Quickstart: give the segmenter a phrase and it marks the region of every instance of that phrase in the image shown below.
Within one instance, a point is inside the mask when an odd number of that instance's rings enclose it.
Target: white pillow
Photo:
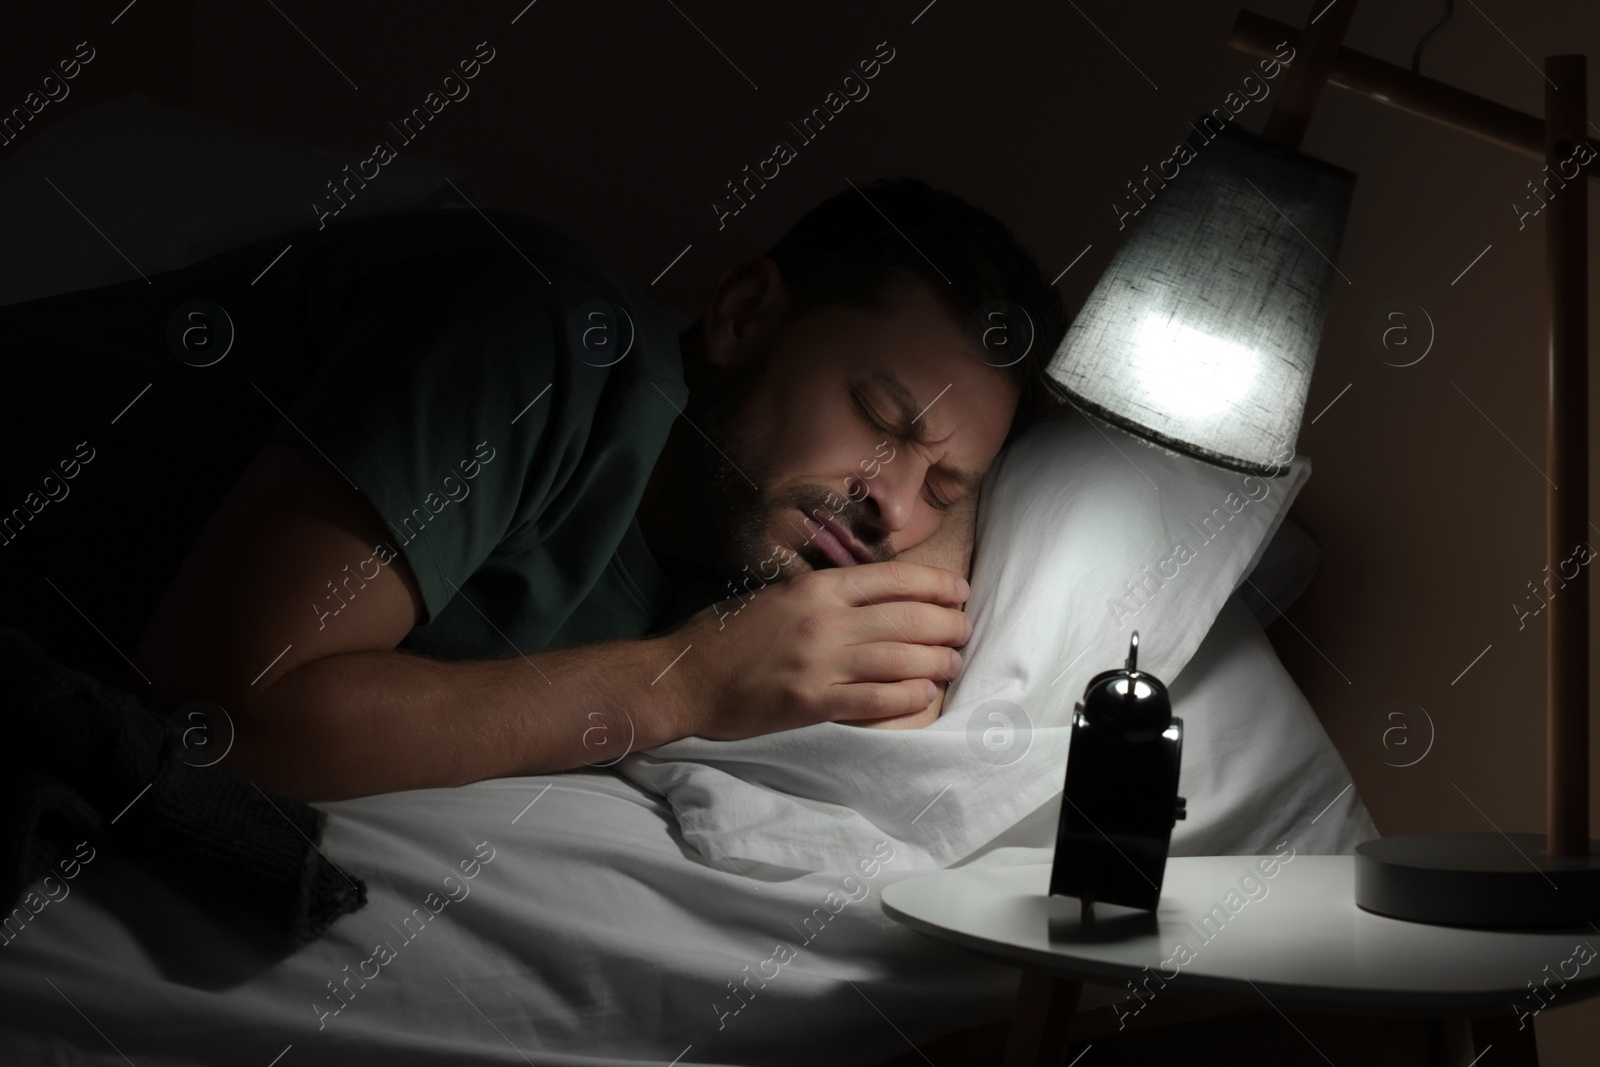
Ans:
[[[1038,425],[1007,449],[986,477],[980,505],[969,611],[974,615],[973,651],[950,690],[943,722],[970,710],[975,700],[1009,700],[1020,706],[1033,727],[1067,725],[1073,705],[1094,673],[1123,665],[1133,631],[1140,633],[1138,666],[1170,684],[1191,657],[1229,596],[1245,582],[1311,471],[1310,459],[1298,456],[1279,477],[1256,477],[1230,472],[1160,448],[1087,417],[1069,406]]]
[[[1293,604],[1309,586],[1320,564],[1321,549],[1307,532],[1294,522],[1292,515],[1283,521],[1250,572],[1249,582],[1239,590],[1239,597],[1246,604],[1261,626],[1266,627]]]
[[[1172,684],[1275,530],[1311,467],[1299,458],[1277,479],[1248,478],[1148,446],[1067,409],[1014,442],[986,476],[979,509],[971,599],[974,633],[940,719],[917,730],[864,730],[831,722],[732,743],[687,738],[626,758],[617,771],[669,800],[686,842],[709,863],[754,861],[809,870],[833,870],[843,857],[868,855],[881,839],[895,842],[898,866],[946,866],[974,853],[1060,794],[1070,736],[1070,710],[1093,673],[1122,665],[1134,626],[1141,634],[1140,666]],[[1107,602],[1127,595],[1124,585],[1173,556],[1174,546],[1186,542],[1191,550],[1142,606],[1130,601],[1115,611]],[[1207,542],[1186,524],[1210,518],[1213,535]],[[1212,811],[1206,796],[1195,796],[1190,806]]]
[[[1189,662],[1169,687],[1174,709],[1185,727],[1178,793],[1187,800],[1187,818],[1174,826],[1169,852],[1173,856],[1262,854],[1286,841],[1305,854],[1350,854],[1360,842],[1379,835],[1340,755],[1310,705],[1279,660],[1242,592],[1228,601]],[[981,855],[1010,846],[1053,848],[1060,806],[1060,794],[964,862],[977,862]],[[1050,862],[1018,856],[1013,862]]]

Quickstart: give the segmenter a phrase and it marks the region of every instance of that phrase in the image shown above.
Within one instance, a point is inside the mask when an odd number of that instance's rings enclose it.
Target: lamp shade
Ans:
[[[1125,211],[1137,214],[1129,234],[1048,364],[1048,374],[1073,402],[1091,414],[1150,440],[1226,468],[1259,474],[1281,474],[1292,459],[1356,175],[1207,117],[1215,135],[1196,132],[1143,184],[1144,194],[1126,201]]]

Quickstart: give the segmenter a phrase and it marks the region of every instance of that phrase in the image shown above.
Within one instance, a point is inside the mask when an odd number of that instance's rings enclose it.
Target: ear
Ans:
[[[702,317],[702,334],[707,362],[724,370],[735,369],[756,353],[767,349],[773,334],[784,319],[788,304],[788,294],[777,264],[764,255],[725,272],[718,281],[714,294]]]

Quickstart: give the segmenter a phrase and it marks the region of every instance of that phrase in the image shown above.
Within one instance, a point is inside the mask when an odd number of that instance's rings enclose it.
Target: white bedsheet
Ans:
[[[670,799],[684,835],[707,862],[756,861],[823,870],[836,855],[860,854],[884,838],[915,865],[933,869],[954,864],[1036,812],[1045,832],[1024,839],[1033,846],[1052,842],[1071,730],[1060,722],[1034,727],[1025,756],[1005,766],[990,765],[973,752],[987,723],[979,714],[990,696],[967,688],[939,720],[917,731],[869,730],[829,723],[733,743],[687,738],[620,762],[619,771]],[[1171,855],[1255,854],[1298,831],[1300,852],[1349,853],[1359,841],[1378,836],[1338,752],[1240,596],[1228,600],[1192,657],[1168,686],[1185,731],[1179,789],[1188,802],[1188,818],[1175,826]],[[1067,708],[1082,693],[1062,693]]]
[[[190,912],[173,916],[171,896],[119,869],[88,867],[71,895],[46,907],[0,954],[0,1063],[140,1065],[267,1064],[292,1044],[277,1067],[329,1064],[435,1065],[669,1063],[808,1063],[877,1063],[910,1049],[907,1042],[1003,1016],[1014,993],[1017,972],[942,946],[885,918],[877,902],[882,885],[909,872],[881,869],[871,878],[750,868],[741,875],[703,865],[677,840],[666,806],[607,773],[578,773],[405,793],[325,805],[331,816],[322,848],[335,862],[368,878],[369,903],[311,946],[264,970],[250,967],[243,947]],[[190,984],[170,980],[125,924],[83,890],[92,871],[128,897],[124,909],[137,924],[168,928],[169,945],[189,960]],[[206,988],[241,966],[248,977],[227,988]],[[354,973],[367,981],[349,980],[346,1004],[329,989]],[[1010,862],[1040,862],[1039,850],[1021,849]],[[753,974],[745,1004],[729,989]],[[774,958],[780,941],[795,950],[792,960]],[[404,922],[416,907],[438,915]],[[494,858],[472,869],[475,852]]]
[[[0,952],[0,1063],[186,1067],[191,1064],[311,1065],[538,1064],[880,1063],[934,1037],[1009,1014],[1018,974],[907,930],[883,916],[878,899],[884,884],[920,873],[915,856],[900,850],[879,868],[872,850],[843,849],[824,872],[802,872],[742,860],[707,863],[698,851],[716,839],[685,842],[668,804],[610,773],[591,771],[386,795],[332,804],[322,850],[336,863],[368,880],[369,903],[309,947],[268,967],[255,962],[238,940],[175,900],[170,892],[101,856]],[[1178,711],[1194,731],[1220,706],[1249,705],[1260,733],[1245,751],[1266,756],[1232,762],[1197,739],[1186,746],[1182,782],[1231,799],[1178,824],[1174,854],[1265,852],[1287,838],[1300,853],[1343,852],[1374,831],[1339,761],[1315,758],[1325,736],[1246,609],[1235,600],[1172,687]],[[976,865],[1049,862],[1055,805],[1045,805],[966,862]],[[1086,987],[1084,1009],[1117,999],[1117,990]],[[139,937],[167,946],[158,960]],[[121,900],[113,913],[99,899],[112,892]],[[747,1003],[731,991],[749,978]],[[347,981],[347,1003],[330,989]],[[884,764],[884,774],[916,772]]]

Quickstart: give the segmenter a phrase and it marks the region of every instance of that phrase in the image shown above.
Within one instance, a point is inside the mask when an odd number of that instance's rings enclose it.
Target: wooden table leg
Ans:
[[[1045,972],[1024,970],[1004,1052],[1003,1067],[1063,1067],[1068,1046],[1068,1024],[1082,993],[1082,982],[1059,979]]]
[[[1469,1021],[1461,1018],[1429,1019],[1425,1023],[1427,1034],[1429,1067],[1466,1067],[1473,1060],[1472,1039]]]
[[[1513,1017],[1496,1015],[1488,1018],[1429,1020],[1430,1062],[1438,1067],[1464,1067],[1481,1062],[1499,1067],[1538,1067],[1537,1046],[1531,1024],[1519,1030]],[[1492,1057],[1484,1058],[1491,1046],[1495,1051]]]
[[[1534,1026],[1531,1022],[1519,1028],[1516,1021],[1508,1014],[1472,1019],[1471,1027],[1475,1055],[1481,1055],[1491,1045],[1496,1049],[1493,1060],[1496,1067],[1538,1067],[1538,1057]]]

